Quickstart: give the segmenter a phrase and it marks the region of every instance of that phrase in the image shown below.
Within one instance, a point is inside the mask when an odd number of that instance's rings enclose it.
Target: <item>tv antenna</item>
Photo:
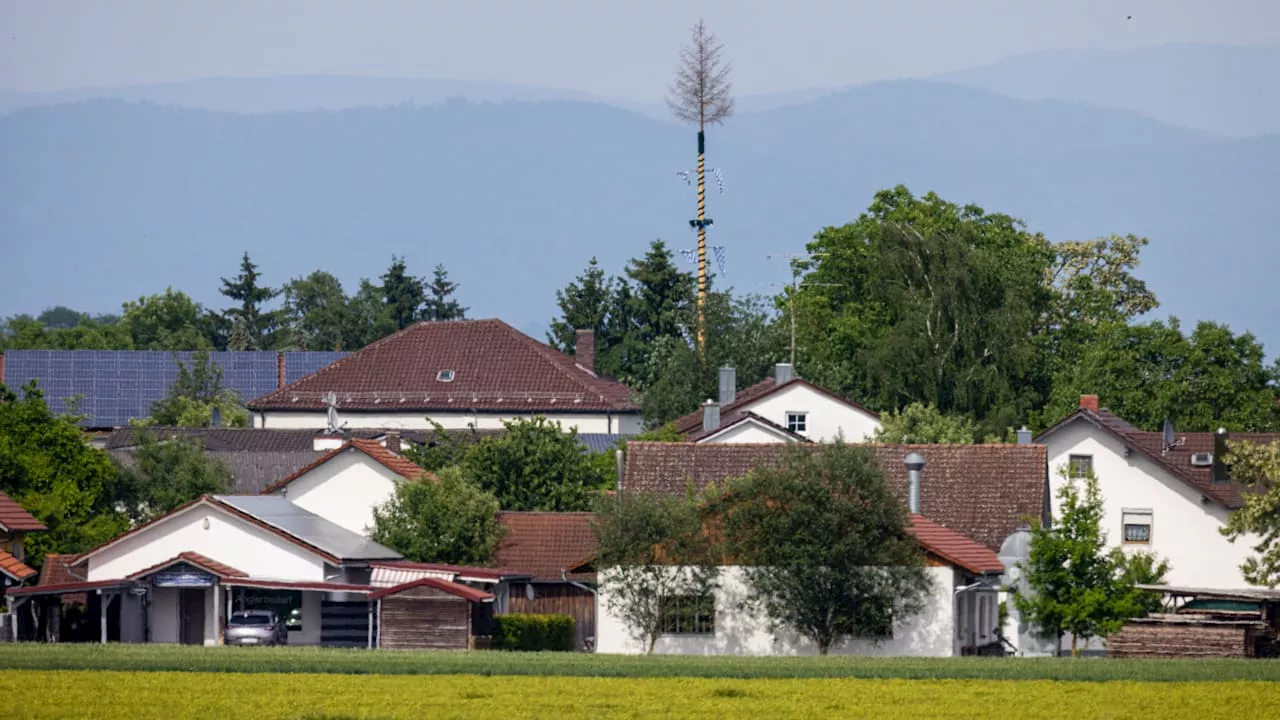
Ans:
[[[1171,419],[1167,418],[1164,421],[1162,431],[1162,455],[1177,447],[1182,446],[1185,442],[1185,438],[1176,438],[1175,429]]]
[[[339,424],[339,419],[337,411],[337,397],[335,392],[329,391],[324,397],[324,401],[326,405],[326,433],[332,434],[343,432]]]
[[[799,282],[801,271],[800,265],[795,260],[820,257],[830,254],[823,252],[814,253],[788,253],[770,254],[765,257],[769,259],[785,259],[789,262],[792,272],[792,280],[788,283],[782,284],[788,297],[788,306],[790,318],[790,363],[794,369],[796,363],[796,333],[797,327],[795,305],[795,297],[797,293],[798,287],[836,287],[844,285],[840,283]],[[779,287],[779,283],[769,283],[773,287]]]

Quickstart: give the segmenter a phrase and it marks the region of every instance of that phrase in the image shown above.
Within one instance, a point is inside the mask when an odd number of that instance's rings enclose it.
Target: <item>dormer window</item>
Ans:
[[[437,381],[442,382],[452,382],[455,377],[455,371],[450,369],[439,370],[437,374]]]

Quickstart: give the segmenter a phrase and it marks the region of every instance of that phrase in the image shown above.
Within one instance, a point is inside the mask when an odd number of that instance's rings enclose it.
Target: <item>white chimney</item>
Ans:
[[[924,457],[915,452],[911,452],[903,459],[908,471],[909,489],[908,508],[911,514],[920,514],[921,472],[925,465]]]
[[[1016,444],[1021,445],[1028,445],[1032,443],[1032,433],[1024,424],[1016,433]]]
[[[792,380],[794,375],[793,366],[789,363],[777,363],[775,366],[775,384],[781,385]]]
[[[703,407],[703,432],[709,432],[718,428],[720,424],[720,406],[708,398]]]

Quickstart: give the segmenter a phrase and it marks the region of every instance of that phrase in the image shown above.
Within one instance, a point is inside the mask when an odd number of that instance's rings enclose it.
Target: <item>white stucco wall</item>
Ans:
[[[373,508],[394,496],[397,485],[402,479],[383,465],[356,448],[349,448],[340,455],[317,467],[273,493],[285,497],[297,505],[351,531],[367,536],[373,527]]]
[[[639,413],[515,413],[430,412],[421,411],[380,413],[344,411],[339,408],[340,421],[352,429],[404,429],[425,430],[431,428],[428,417],[447,429],[466,429],[471,426],[481,430],[502,430],[503,422],[518,419],[529,419],[538,414],[561,423],[566,431],[574,427],[581,433],[637,434],[643,431],[643,422]],[[252,413],[254,427],[280,429],[324,429],[327,425],[326,412],[288,412],[266,411]]]
[[[659,637],[654,652],[659,654],[740,655],[814,655],[818,650],[811,642],[790,632],[772,633],[762,611],[743,611],[736,606],[746,597],[747,588],[742,567],[727,567],[722,569],[716,600],[715,635],[668,635]],[[953,606],[954,570],[949,567],[931,567],[927,569],[933,585],[923,612],[896,625],[892,638],[877,643],[861,638],[842,642],[830,649],[831,654],[869,655],[950,656],[954,651],[955,626]],[[636,639],[623,621],[610,609],[608,592],[602,588],[597,601],[597,653],[638,654],[645,652],[644,642]]]
[[[699,441],[701,443],[754,444],[779,444],[797,441],[778,432],[749,421],[745,421],[718,434]]]
[[[874,417],[848,404],[816,391],[806,385],[797,383],[741,408],[754,413],[787,428],[787,413],[792,412],[803,412],[807,414],[807,429],[803,436],[818,442],[831,442],[842,432],[845,442],[855,443],[867,440],[880,428],[880,422]]]
[[[1130,552],[1151,551],[1170,562],[1167,578],[1169,584],[1226,589],[1247,587],[1239,567],[1250,554],[1255,540],[1246,537],[1232,544],[1218,532],[1228,517],[1228,510],[1215,502],[1202,502],[1200,492],[1137,452],[1125,458],[1123,442],[1086,422],[1076,422],[1047,437],[1053,517],[1060,516],[1060,503],[1056,494],[1065,482],[1059,471],[1068,464],[1070,454],[1091,455],[1104,505],[1103,527],[1110,547],[1120,545]],[[1152,510],[1151,544],[1126,545],[1122,543],[1122,512],[1124,508]]]
[[[180,513],[168,517],[127,537],[88,560],[88,581],[119,579],[172,558],[183,552],[195,552],[259,578],[320,581],[324,579],[324,561],[306,550],[270,532],[208,504],[199,503]]]

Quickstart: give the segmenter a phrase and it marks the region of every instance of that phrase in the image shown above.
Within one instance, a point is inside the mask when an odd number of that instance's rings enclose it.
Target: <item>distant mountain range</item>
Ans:
[[[318,268],[333,271],[347,286],[382,273],[395,252],[419,275],[444,262],[474,316],[497,316],[538,335],[555,312],[554,292],[578,274],[594,254],[611,273],[659,236],[675,248],[693,248],[694,193],[675,174],[694,165],[693,135],[652,106],[621,106],[561,92],[490,85],[477,102],[445,100],[476,91],[470,84],[352,79],[347,91],[317,88],[291,96],[268,81],[228,81],[225,95],[181,93],[29,106],[0,115],[0,264],[14,268],[0,285],[0,315],[65,304],[91,311],[114,310],[121,301],[174,286],[219,307],[218,277],[233,274],[241,251],[248,250],[273,285]],[[712,244],[726,246],[726,282],[742,291],[775,293],[788,276],[783,262],[766,255],[799,251],[817,229],[854,219],[878,189],[898,184],[1015,215],[1055,240],[1132,232],[1152,238],[1140,271],[1164,301],[1159,313],[1225,321],[1280,346],[1280,322],[1270,310],[1269,287],[1280,253],[1269,234],[1279,225],[1280,137],[1227,138],[1159,122],[1143,114],[1073,102],[1017,99],[971,87],[931,81],[896,81],[836,91],[819,90],[742,100],[739,116],[709,132],[709,166],[722,170],[724,195],[711,191]],[[423,88],[412,104],[394,101],[409,86]],[[182,106],[218,102],[220,111]],[[340,109],[350,103],[383,106]]]

